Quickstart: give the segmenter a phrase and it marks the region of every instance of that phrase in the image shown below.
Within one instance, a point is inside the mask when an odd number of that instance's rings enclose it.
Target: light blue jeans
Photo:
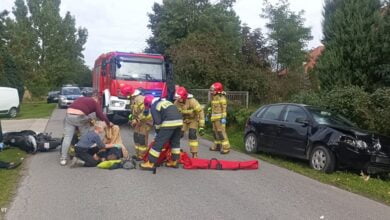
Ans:
[[[66,114],[66,116],[64,120],[64,136],[61,149],[61,159],[67,159],[68,157],[68,151],[72,140],[75,133],[76,128],[78,128],[80,132],[81,136],[88,132],[91,128],[90,123],[90,119],[88,116],[84,115],[80,115]]]

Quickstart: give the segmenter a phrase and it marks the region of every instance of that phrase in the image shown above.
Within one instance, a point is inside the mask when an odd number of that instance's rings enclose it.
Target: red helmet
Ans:
[[[152,108],[151,107],[151,106],[153,102],[154,96],[152,95],[147,95],[146,97],[145,95],[144,101],[144,105],[146,109]]]
[[[178,87],[176,91],[175,97],[176,96],[178,98],[182,98],[180,99],[186,100],[188,97],[188,93],[186,89],[184,88],[186,87]]]
[[[134,93],[135,89],[131,86],[130,85],[126,85],[122,87],[121,88],[120,90],[121,92],[124,96],[130,96]]]
[[[223,91],[223,87],[222,83],[218,82],[216,82],[212,84],[210,88],[211,91],[217,93],[222,93]]]

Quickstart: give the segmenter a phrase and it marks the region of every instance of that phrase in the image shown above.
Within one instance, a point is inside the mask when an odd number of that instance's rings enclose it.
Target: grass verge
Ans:
[[[54,103],[49,104],[45,102],[41,101],[39,102],[29,102],[23,103],[21,104],[20,111],[15,119],[21,119],[40,118],[48,118],[52,113],[52,112],[56,106],[56,104]],[[3,116],[0,118],[7,118],[7,116]]]
[[[308,161],[295,159],[292,158],[264,153],[259,153],[250,155],[267,162],[303,175],[324,183],[329,184],[354,193],[359,194],[377,201],[390,205],[390,179],[389,175],[380,177],[372,177],[366,181],[358,172],[348,171],[337,171],[331,174],[327,174],[311,169]],[[233,149],[245,153],[243,137],[243,130],[236,127],[229,127],[228,132],[229,140]],[[206,138],[213,138],[210,136],[206,136]],[[211,134],[211,131],[206,133]]]
[[[0,208],[6,208],[11,200],[14,194],[21,176],[21,172],[22,166],[20,166],[14,169],[0,169],[0,184],[1,188],[0,193]],[[23,159],[26,155],[26,153],[16,148],[11,148],[0,152],[0,160],[4,162],[19,162],[22,157]],[[4,212],[0,212],[0,217],[5,214]]]

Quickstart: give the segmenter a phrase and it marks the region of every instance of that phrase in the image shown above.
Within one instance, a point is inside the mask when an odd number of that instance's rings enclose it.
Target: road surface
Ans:
[[[260,169],[255,171],[235,171],[191,170],[162,168],[158,169],[157,175],[153,175],[149,172],[138,170],[103,170],[95,168],[77,168],[73,169],[59,166],[59,152],[36,154],[27,160],[25,175],[19,188],[15,199],[7,213],[6,218],[10,220],[61,219],[217,219],[365,219],[390,219],[390,207],[371,200],[319,182],[279,167],[261,161]],[[236,152],[223,156],[215,152],[207,151],[212,142],[201,140],[200,156],[206,158],[214,157],[228,159],[242,160],[253,159],[249,156]],[[62,122],[64,115],[64,110],[56,109],[53,114],[46,129],[57,136],[62,135]],[[122,138],[132,153],[132,133],[126,126],[122,126]]]

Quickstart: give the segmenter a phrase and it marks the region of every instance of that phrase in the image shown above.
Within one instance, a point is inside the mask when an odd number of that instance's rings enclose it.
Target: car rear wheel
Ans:
[[[323,146],[316,146],[311,153],[310,160],[310,164],[313,169],[327,173],[332,173],[335,169],[336,163],[334,154],[330,150]]]
[[[256,135],[253,133],[249,133],[245,138],[245,148],[246,152],[251,153],[255,153],[259,150],[257,150],[258,143]]]
[[[10,118],[15,118],[17,115],[17,109],[14,107],[10,109],[8,114]]]

